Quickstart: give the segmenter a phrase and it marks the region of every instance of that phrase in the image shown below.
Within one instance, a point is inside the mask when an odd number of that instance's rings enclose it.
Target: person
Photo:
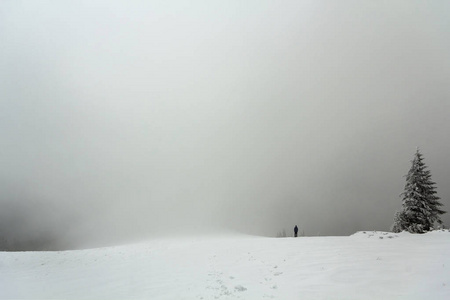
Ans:
[[[295,237],[297,237],[298,232],[298,228],[297,225],[295,225],[294,230]]]

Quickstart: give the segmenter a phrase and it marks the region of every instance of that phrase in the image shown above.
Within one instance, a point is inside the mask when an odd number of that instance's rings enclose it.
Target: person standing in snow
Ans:
[[[294,230],[295,237],[297,237],[298,232],[298,228],[297,225],[295,225]]]

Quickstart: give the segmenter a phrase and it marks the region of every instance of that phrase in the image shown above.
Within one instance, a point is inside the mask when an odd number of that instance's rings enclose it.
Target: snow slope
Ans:
[[[54,252],[0,252],[0,299],[22,298],[27,299],[112,299],[124,298],[131,299],[349,299],[450,299],[450,233],[441,231],[418,235],[375,232],[360,232],[348,237],[265,238],[239,235],[233,236],[161,239],[130,245],[85,250]]]

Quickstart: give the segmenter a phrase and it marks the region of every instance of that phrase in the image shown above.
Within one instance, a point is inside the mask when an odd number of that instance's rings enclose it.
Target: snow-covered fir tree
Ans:
[[[435,182],[431,181],[431,175],[423,161],[423,157],[418,148],[413,159],[411,168],[406,176],[406,183],[404,192],[401,194],[402,200],[402,210],[396,213],[394,219],[394,223],[392,229],[395,232],[400,232],[406,230],[412,233],[423,233],[432,230],[435,223],[443,224],[440,216],[446,212],[441,209],[442,203],[438,200],[440,199],[436,194]]]

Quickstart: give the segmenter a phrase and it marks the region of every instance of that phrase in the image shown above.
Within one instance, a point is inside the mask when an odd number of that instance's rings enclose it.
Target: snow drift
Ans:
[[[158,239],[135,244],[112,247],[71,251],[51,252],[0,252],[0,299],[24,298],[31,299],[55,298],[74,299],[124,298],[131,299],[323,299],[450,299],[450,233],[442,230],[421,235],[402,233],[397,234],[367,231],[357,233],[349,237],[266,238],[240,235],[212,236]]]

